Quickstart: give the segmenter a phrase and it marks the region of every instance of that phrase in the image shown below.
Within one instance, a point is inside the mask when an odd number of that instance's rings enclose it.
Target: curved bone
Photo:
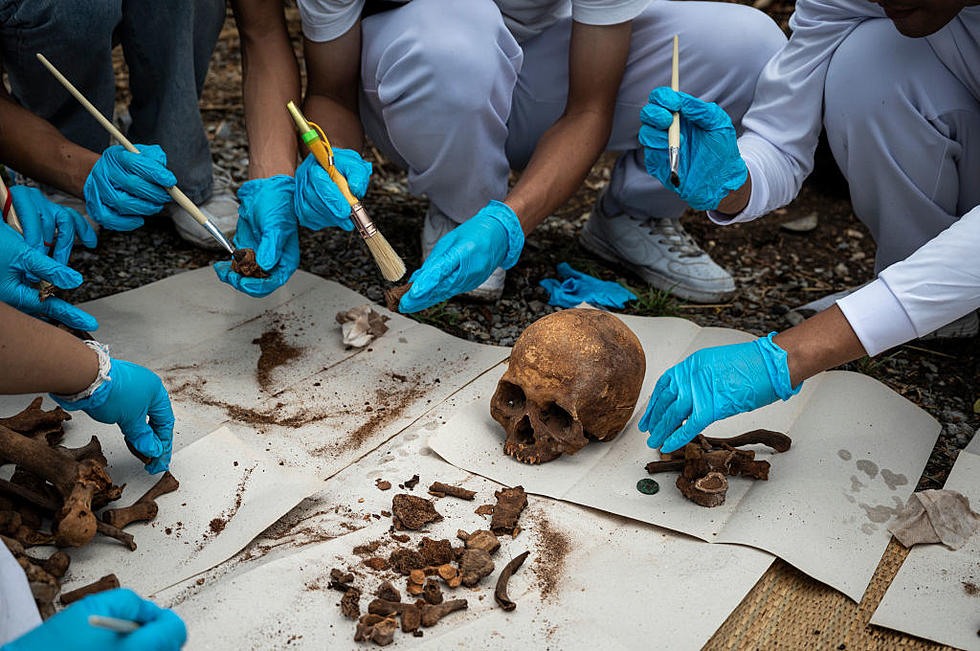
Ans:
[[[128,507],[107,510],[102,513],[102,521],[118,528],[124,527],[132,522],[139,521],[149,521],[155,518],[158,512],[158,507],[155,500],[162,495],[176,491],[179,487],[179,483],[168,470],[159,481],[135,502]]]

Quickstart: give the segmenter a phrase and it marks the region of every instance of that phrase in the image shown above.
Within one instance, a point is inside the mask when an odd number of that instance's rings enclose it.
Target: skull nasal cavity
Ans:
[[[520,420],[515,430],[515,436],[517,444],[526,445],[532,445],[534,442],[534,431],[529,418],[526,414]]]

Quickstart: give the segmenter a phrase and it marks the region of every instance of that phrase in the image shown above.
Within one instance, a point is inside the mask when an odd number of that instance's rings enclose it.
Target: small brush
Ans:
[[[389,281],[394,282],[402,278],[406,272],[405,264],[375,225],[361,203],[352,193],[346,180],[333,164],[332,149],[326,137],[318,127],[315,130],[291,100],[287,107],[302,138],[318,162],[329,175],[351,206],[351,218],[370,251],[384,278]]]
[[[124,634],[133,632],[140,629],[142,625],[140,623],[129,620],[99,615],[89,615],[87,620],[89,625],[94,627],[101,628]]]
[[[37,52],[36,57],[75,99],[98,121],[104,129],[118,141],[126,150],[136,154],[140,153],[112,122],[103,115],[56,67],[41,54]],[[189,213],[229,254],[234,254],[235,249],[221,232],[205,214],[175,185],[166,189],[176,203]]]
[[[2,220],[23,236],[23,228],[12,202],[12,195],[0,177],[0,204],[2,204]],[[37,285],[39,296],[39,300],[43,301],[54,294],[54,285],[47,281],[40,279]]]
[[[679,177],[678,172],[680,140],[679,112],[673,112],[673,118],[668,133],[669,158],[670,170],[670,180],[674,187],[679,187]],[[679,69],[678,60],[679,48],[678,37],[676,34],[673,39],[673,48],[671,82],[671,87],[675,92],[679,91]]]

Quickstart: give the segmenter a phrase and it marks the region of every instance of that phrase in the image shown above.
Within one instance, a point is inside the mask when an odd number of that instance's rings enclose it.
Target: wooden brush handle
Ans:
[[[37,52],[36,56],[49,71],[88,112],[127,150],[136,154],[141,153],[135,147],[110,120],[105,117],[70,81],[41,54]],[[209,220],[200,209],[176,186],[165,188],[175,202],[187,211],[202,226]]]
[[[341,173],[330,162],[330,158],[326,143],[318,137],[305,143],[321,166],[328,174],[338,187],[345,198],[353,208],[359,201],[350,190],[348,183]],[[301,135],[313,131],[313,128],[295,104],[291,100],[287,105],[287,109],[292,117]]]
[[[676,34],[673,39],[672,69],[671,78],[671,89],[675,91],[679,91],[679,46],[678,37]],[[673,119],[668,131],[668,143],[669,147],[679,147],[680,143],[679,115],[676,111],[673,115]]]

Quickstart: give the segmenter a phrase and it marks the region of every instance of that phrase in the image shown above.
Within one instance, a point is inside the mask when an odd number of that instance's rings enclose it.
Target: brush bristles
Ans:
[[[394,282],[399,280],[406,274],[406,267],[403,261],[391,246],[379,230],[378,232],[364,240],[368,247],[375,261],[387,281]]]

